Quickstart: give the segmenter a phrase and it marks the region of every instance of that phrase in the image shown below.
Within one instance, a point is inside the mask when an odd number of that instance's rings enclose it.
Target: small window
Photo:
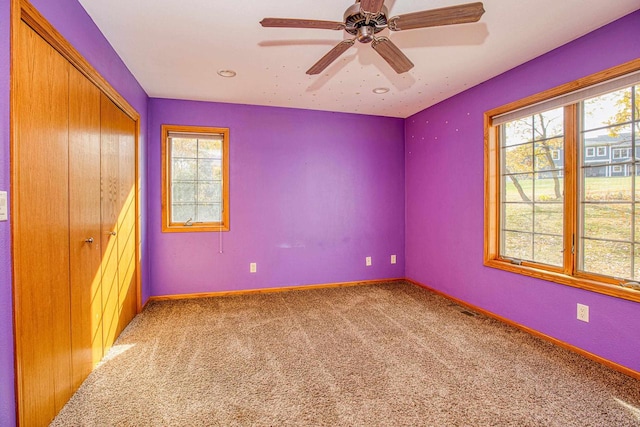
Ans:
[[[602,146],[598,146],[600,147],[597,147],[597,155],[598,157],[602,157],[606,156],[606,147]]]
[[[586,157],[595,157],[595,148],[593,147],[587,147],[586,150]]]
[[[220,231],[229,231],[229,128],[220,128],[162,125],[162,155],[163,159],[162,178],[162,214],[163,218],[162,231],[167,232]]]
[[[618,165],[617,166],[613,166],[613,173],[621,173],[622,171],[622,166]]]
[[[626,159],[631,157],[631,150],[628,148],[618,148],[612,150],[613,159]]]
[[[553,150],[551,151],[552,159],[555,161],[560,160],[560,151],[558,150]]]

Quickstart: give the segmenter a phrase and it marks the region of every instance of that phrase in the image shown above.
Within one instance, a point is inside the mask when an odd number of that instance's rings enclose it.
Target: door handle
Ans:
[[[88,237],[90,238],[85,239],[85,242],[90,244],[94,242],[94,238],[92,237]]]
[[[116,234],[116,231],[112,231],[107,234],[110,234],[112,236],[116,236],[117,232]]]

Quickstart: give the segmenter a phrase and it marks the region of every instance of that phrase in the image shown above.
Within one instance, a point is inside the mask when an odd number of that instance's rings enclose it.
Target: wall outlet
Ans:
[[[396,255],[391,255],[390,260],[391,264],[396,264],[397,260]]]
[[[257,263],[253,262],[255,263],[250,263],[250,273],[256,273],[257,271]]]
[[[366,257],[365,261],[365,265],[367,266],[371,266],[372,264],[372,258],[370,257]]]
[[[577,319],[588,323],[589,321],[589,306],[578,303],[577,306]]]

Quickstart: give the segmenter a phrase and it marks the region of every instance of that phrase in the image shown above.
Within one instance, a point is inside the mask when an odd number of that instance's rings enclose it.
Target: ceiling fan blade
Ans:
[[[319,74],[355,43],[355,38],[350,40],[344,40],[337,45],[331,50],[326,54],[305,73],[311,75]]]
[[[370,13],[368,14],[376,15],[380,13],[384,4],[384,0],[360,0],[360,10],[365,13]]]
[[[390,18],[388,22],[389,29],[396,31],[421,28],[457,24],[477,22],[485,12],[482,2],[475,2],[461,5],[410,13]]]
[[[275,27],[298,28],[324,29],[335,30],[340,30],[344,29],[344,23],[335,21],[312,20],[304,19],[278,18],[265,18],[259,23],[264,27]]]
[[[409,71],[414,65],[391,40],[385,37],[374,38],[372,42],[373,49],[399,74]]]

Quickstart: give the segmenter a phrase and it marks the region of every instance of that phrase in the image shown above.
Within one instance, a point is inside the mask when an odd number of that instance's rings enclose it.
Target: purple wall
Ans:
[[[140,142],[142,151],[140,169],[144,189],[146,178],[145,148],[148,98],[146,94],[86,13],[77,0],[30,0],[33,4],[127,100],[141,114],[141,129]],[[14,384],[11,275],[10,227],[9,222],[0,222],[0,426],[10,426],[15,424],[15,407]],[[8,191],[10,183],[9,168],[9,148],[10,144],[9,123],[9,78],[10,0],[0,0],[0,190]],[[145,257],[143,261],[143,284],[148,274],[148,262]],[[149,293],[148,289],[144,289],[145,300]],[[142,223],[143,239],[146,224]],[[143,189],[142,200],[146,197]]]
[[[149,296],[402,277],[408,277],[640,372],[640,337],[634,325],[640,324],[639,304],[488,268],[482,266],[483,230],[483,111],[640,56],[640,11],[405,120],[388,118],[276,108],[155,99],[151,101],[76,0],[31,0],[47,18],[141,114],[141,173],[143,189],[142,224],[143,244],[143,300]],[[231,232],[222,233],[223,254],[219,254],[219,233],[160,233],[160,127],[162,123],[229,127],[231,131]],[[11,282],[10,223],[0,221],[0,426],[15,424]],[[0,0],[0,190],[9,190],[9,0]],[[574,320],[577,301],[591,306],[591,322],[587,324]],[[248,263],[258,262],[258,274],[249,274]],[[373,256],[373,267],[364,267],[364,256]],[[398,265],[389,264],[389,255],[398,255]]]
[[[151,271],[151,291],[153,295],[196,293],[404,277],[404,121],[400,119],[280,108],[159,99],[151,99],[149,111],[149,240]],[[222,234],[223,254],[219,253],[220,233],[161,233],[161,171],[160,132],[162,124],[214,126],[230,128],[230,231]],[[257,262],[257,274],[249,273],[249,262]],[[365,256],[373,256],[373,266],[365,267]],[[398,264],[390,265],[391,254],[398,255]]]
[[[407,277],[497,314],[640,372],[640,304],[549,282],[533,279],[483,266],[483,113],[487,110],[636,58],[640,57],[640,10],[617,21],[411,117],[405,121],[406,153],[406,273]],[[590,324],[576,321],[576,302],[590,305]]]

